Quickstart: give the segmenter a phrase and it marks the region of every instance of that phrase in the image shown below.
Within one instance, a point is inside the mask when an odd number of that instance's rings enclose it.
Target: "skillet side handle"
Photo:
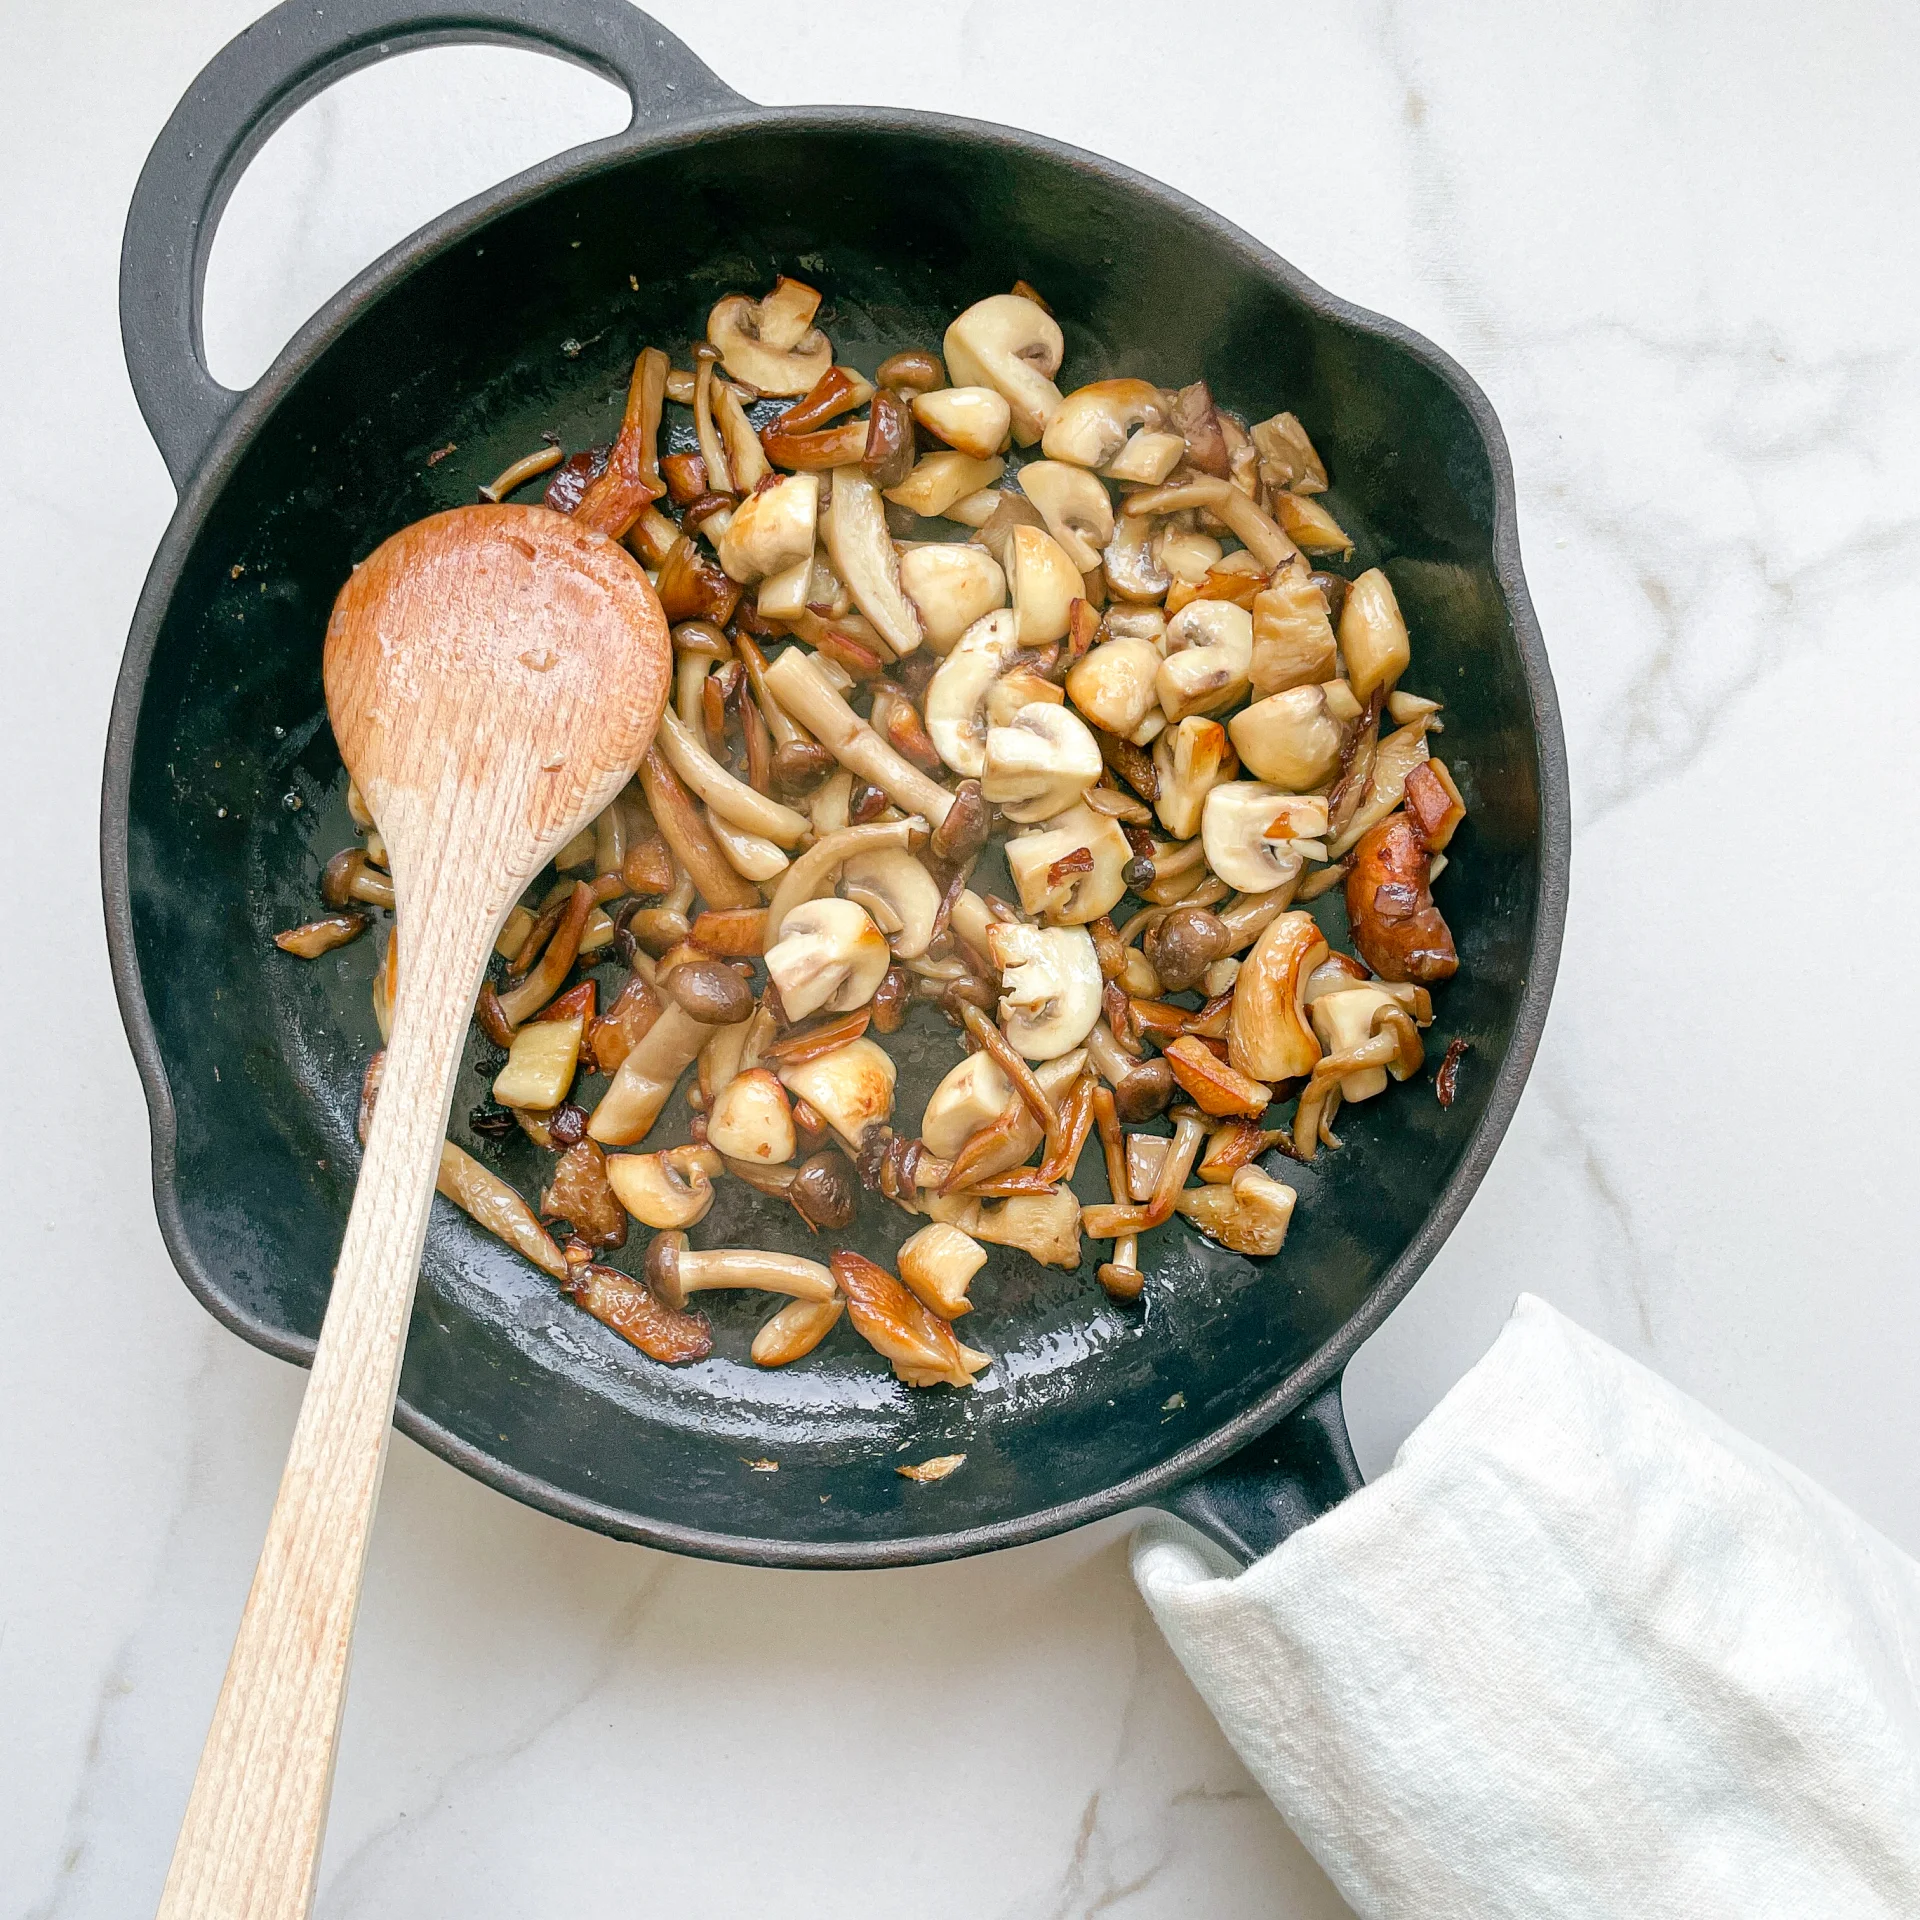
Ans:
[[[615,150],[642,128],[748,106],[671,33],[623,0],[288,0],[225,45],[196,78],[153,145],[134,192],[121,249],[120,306],[123,346],[137,402],[177,486],[182,488],[242,395],[216,382],[206,365],[202,327],[203,278],[220,215],[248,162],[277,127],[330,84],[390,56],[433,46],[485,43],[521,46],[571,60],[623,85],[634,111],[626,133],[582,151]]]
[[[1175,1490],[1163,1504],[1243,1563],[1251,1564],[1303,1527],[1327,1513],[1364,1485],[1344,1420],[1339,1374],[1307,1402],[1227,1459]]]

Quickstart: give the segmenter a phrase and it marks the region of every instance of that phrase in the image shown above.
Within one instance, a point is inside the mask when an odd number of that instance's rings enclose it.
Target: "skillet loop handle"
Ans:
[[[292,113],[331,84],[390,56],[434,46],[483,43],[522,46],[573,61],[622,84],[634,104],[626,133],[582,151],[615,150],[643,129],[750,105],[715,76],[680,40],[623,0],[288,0],[231,41],[200,73],[154,143],[133,196],[121,254],[120,307],[124,351],[138,404],[178,488],[183,487],[242,396],[217,382],[206,367],[201,315],[204,274],[215,231],[232,189],[261,145]]]
[[[1344,1420],[1339,1374],[1311,1399],[1239,1451],[1171,1493],[1164,1504],[1243,1563],[1251,1564],[1303,1527],[1327,1513],[1364,1485]]]

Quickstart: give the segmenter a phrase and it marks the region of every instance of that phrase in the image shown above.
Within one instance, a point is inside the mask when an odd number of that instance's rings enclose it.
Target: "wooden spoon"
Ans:
[[[639,564],[616,542],[541,507],[458,508],[404,529],[358,566],[338,597],[327,632],[324,669],[328,709],[342,754],[384,837],[407,936],[382,1084],[306,1395],[159,1909],[164,1920],[298,1920],[309,1912],[324,1828],[354,1620],[455,1068],[492,941],[527,882],[628,781],[651,741],[672,673],[667,621]]]

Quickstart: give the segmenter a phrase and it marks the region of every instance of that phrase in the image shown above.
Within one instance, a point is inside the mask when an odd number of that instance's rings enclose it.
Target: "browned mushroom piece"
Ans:
[[[1144,953],[1164,989],[1171,992],[1187,991],[1198,985],[1213,962],[1225,956],[1229,950],[1230,932],[1218,915],[1203,907],[1177,906],[1147,931],[1143,941]]]
[[[949,1322],[932,1313],[895,1276],[859,1254],[843,1249],[832,1256],[831,1272],[847,1302],[852,1323],[864,1339],[892,1363],[896,1375],[907,1385],[927,1387],[943,1384],[964,1388],[974,1385],[974,1375],[990,1364],[990,1358],[959,1343]]]
[[[939,356],[929,350],[911,349],[891,355],[882,361],[875,374],[876,385],[883,390],[914,395],[939,391],[947,386],[947,373]]]
[[[370,915],[356,911],[341,911],[275,934],[273,943],[282,950],[302,959],[315,959],[360,937],[371,924]]]
[[[706,1357],[713,1345],[710,1324],[703,1315],[690,1314],[669,1307],[638,1281],[616,1269],[588,1263],[571,1271],[561,1283],[562,1289],[577,1305],[650,1357],[666,1364],[681,1364]]]
[[[337,911],[345,909],[355,902],[390,909],[396,904],[392,879],[372,866],[364,847],[355,845],[341,850],[328,861],[321,875],[320,890],[324,904]]]
[[[900,486],[913,468],[915,441],[913,417],[907,402],[897,393],[883,387],[874,393],[870,407],[867,437],[859,463],[874,485],[884,490]]]
[[[567,1221],[580,1237],[596,1248],[617,1248],[626,1242],[629,1217],[609,1184],[606,1155],[595,1141],[582,1139],[563,1153],[541,1198],[542,1214]]]
[[[1433,901],[1429,885],[1431,855],[1414,822],[1402,812],[1377,824],[1356,844],[1344,888],[1354,947],[1373,971],[1388,981],[1428,984],[1451,977],[1460,964],[1449,927]]]
[[[714,1289],[754,1290],[780,1292],[798,1298],[826,1301],[835,1297],[834,1279],[821,1263],[769,1250],[728,1248],[701,1251],[691,1248],[683,1231],[658,1232],[649,1247],[645,1265],[647,1285],[666,1304],[683,1311],[692,1292]]]
[[[753,1011],[753,993],[745,980],[730,966],[718,959],[688,959],[669,969],[662,968],[658,984],[690,1017],[706,1026],[733,1025],[745,1020]]]

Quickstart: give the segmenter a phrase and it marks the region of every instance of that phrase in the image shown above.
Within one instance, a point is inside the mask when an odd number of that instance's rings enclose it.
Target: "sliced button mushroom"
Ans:
[[[992,554],[973,542],[931,544],[909,548],[898,560],[898,575],[902,589],[919,614],[927,650],[946,656],[973,623],[1007,604],[1006,576]]]
[[[1122,740],[1130,740],[1157,711],[1157,678],[1161,664],[1161,653],[1150,640],[1125,636],[1097,644],[1067,672],[1066,689],[1070,701],[1094,726]]]
[[[624,1209],[640,1223],[655,1230],[685,1228],[698,1223],[710,1210],[714,1196],[712,1178],[721,1168],[720,1154],[707,1147],[686,1146],[649,1154],[614,1154],[607,1157],[606,1172],[612,1191]]]
[[[1357,699],[1368,700],[1376,688],[1389,688],[1410,662],[1410,644],[1407,629],[1390,582],[1381,570],[1374,567],[1350,584],[1339,624],[1340,646],[1347,668],[1347,677]]]
[[[1228,1031],[1229,1063],[1236,1071],[1269,1085],[1310,1073],[1322,1052],[1304,1011],[1307,978],[1328,955],[1326,940],[1310,915],[1298,910],[1282,914],[1265,929],[1245,959],[1236,980]]]
[[[989,385],[947,388],[915,395],[911,409],[916,420],[950,447],[979,460],[1003,452],[1010,434],[1011,410],[1005,397]]]
[[[1001,972],[1002,996],[998,1007],[1008,1042],[1027,1060],[1046,1061],[1064,1055],[1086,1040],[1100,1014],[1103,982],[1092,939],[1083,926],[1035,927],[1020,923],[995,923],[987,932],[990,956]]]
[[[690,1294],[715,1289],[739,1289],[778,1292],[800,1299],[824,1302],[834,1299],[836,1290],[831,1271],[820,1263],[784,1253],[754,1249],[694,1250],[682,1231],[659,1232],[649,1246],[645,1267],[647,1284],[661,1301],[678,1311],[685,1311]]]
[[[1051,376],[1059,370],[1064,356],[1064,338],[1056,320],[1035,302],[1012,293],[992,296],[971,305],[950,324],[944,338],[945,362],[956,385],[985,385],[1000,393],[1009,403],[1014,438],[1024,447],[1040,440],[1062,400]]]
[[[989,1258],[984,1247],[957,1227],[935,1222],[915,1233],[901,1245],[897,1255],[900,1277],[928,1309],[950,1321],[972,1310],[966,1293],[973,1278]]]
[[[1048,531],[1081,575],[1098,569],[1103,551],[1113,536],[1115,521],[1111,497],[1098,477],[1081,467],[1044,459],[1023,465],[1017,476],[1020,487],[1042,515]]]
[[[775,1073],[763,1066],[735,1074],[721,1089],[707,1115],[707,1145],[726,1158],[773,1166],[783,1165],[793,1158],[797,1143],[790,1102]]]
[[[810,324],[821,300],[818,291],[783,277],[763,301],[756,303],[745,295],[730,295],[716,304],[709,314],[707,337],[731,377],[765,395],[806,395],[829,370],[834,350],[826,335]]]
[[[1287,791],[1304,792],[1327,783],[1338,772],[1345,733],[1329,712],[1325,694],[1319,686],[1302,686],[1269,696],[1242,710],[1229,721],[1229,735],[1245,766],[1260,779]]]
[[[1062,705],[1035,700],[1020,707],[1005,724],[988,728],[981,779],[983,795],[1010,819],[1023,824],[1050,819],[1074,806],[1101,775],[1103,760],[1095,737],[1081,720]]]
[[[1216,721],[1192,715],[1171,726],[1152,744],[1157,783],[1155,810],[1164,828],[1175,840],[1190,840],[1200,833],[1203,807],[1211,791],[1237,774],[1239,763],[1224,726]]]
[[[749,495],[732,514],[716,545],[716,554],[729,576],[742,584],[754,584],[805,561],[810,582],[818,514],[819,482],[812,474],[793,474]]]
[[[1144,430],[1134,434],[1117,456],[1102,469],[1107,478],[1156,487],[1166,481],[1185,455],[1186,443],[1180,434]]]
[[[1203,1233],[1230,1250],[1254,1258],[1272,1258],[1281,1251],[1297,1200],[1296,1192],[1253,1165],[1242,1165],[1234,1174],[1230,1184],[1210,1184],[1184,1190],[1175,1201],[1178,1211]]]
[[[1197,590],[1223,558],[1224,549],[1219,541],[1195,529],[1179,524],[1171,524],[1162,529],[1157,538],[1155,550],[1161,565],[1176,584]]]
[[[1169,724],[1237,703],[1248,690],[1252,647],[1252,620],[1249,612],[1230,601],[1202,599],[1190,602],[1167,621],[1166,654],[1156,673],[1156,693]]]
[[[1052,819],[1040,831],[1016,836],[1005,845],[1006,862],[1026,911],[1066,925],[1081,925],[1109,912],[1126,893],[1125,870],[1133,856],[1131,848],[1117,821],[1082,804]]]
[[[1276,573],[1267,587],[1255,596],[1252,609],[1253,639],[1250,680],[1256,695],[1264,696],[1333,679],[1338,667],[1335,639],[1326,599],[1303,565]]]
[[[919,1134],[928,1151],[943,1161],[954,1161],[970,1138],[1000,1117],[1014,1097],[1010,1079],[989,1053],[983,1051],[966,1056],[948,1071],[926,1102]]]
[[[923,456],[900,483],[886,490],[886,499],[924,517],[941,517],[954,502],[994,485],[1003,473],[1005,462],[997,456],[978,458],[956,451],[940,451]]]
[[[1061,638],[1069,631],[1073,604],[1085,597],[1087,585],[1069,553],[1052,535],[1038,528],[1015,527],[1009,539],[1005,568],[1021,646],[1038,647]]]
[[[1273,493],[1272,500],[1275,517],[1285,533],[1305,553],[1317,556],[1336,555],[1344,556],[1352,554],[1354,541],[1328,509],[1318,501],[1283,490]]]
[[[890,1119],[896,1072],[891,1056],[875,1042],[863,1037],[837,1050],[802,1063],[780,1068],[780,1078],[790,1093],[803,1101],[828,1123],[846,1146],[857,1152],[867,1129]]]
[[[1057,707],[1065,703],[1064,689],[1048,680],[1032,665],[1018,662],[988,689],[986,712],[990,734],[993,729],[1009,726],[1021,710],[1035,703]]]
[[[1172,576],[1162,564],[1156,552],[1156,528],[1151,518],[1134,513],[1130,508],[1119,517],[1113,537],[1103,552],[1102,562],[1105,581],[1112,594],[1122,601],[1149,603],[1163,599],[1172,583]]]
[[[841,871],[841,888],[846,898],[861,905],[880,927],[896,960],[918,959],[926,953],[940,909],[941,891],[925,865],[910,852],[898,847],[858,853],[846,861]]]
[[[987,723],[984,704],[991,687],[1022,650],[1015,612],[1000,609],[982,616],[958,639],[930,681],[925,698],[925,722],[936,749],[947,766],[964,778],[978,779],[984,770]]]
[[[1076,390],[1061,401],[1043,435],[1042,450],[1047,459],[1097,471],[1105,469],[1122,454],[1137,429],[1158,433],[1167,421],[1167,396],[1144,379],[1120,378],[1095,382]],[[1185,447],[1182,440],[1175,452],[1175,462]]]
[[[950,1225],[977,1240],[1011,1247],[1038,1263],[1071,1271],[1080,1266],[1082,1209],[1072,1190],[1062,1187],[1049,1194],[1017,1195],[994,1202],[962,1194],[927,1197],[926,1210],[938,1223]]]
[[[1318,834],[1325,831],[1325,799],[1319,796],[1293,797],[1261,782],[1233,781],[1214,787],[1203,806],[1202,835],[1207,864],[1218,877],[1245,894],[1261,894],[1296,881],[1306,856],[1292,841],[1317,837],[1309,832],[1272,834],[1273,826],[1308,828],[1318,819]]]
[[[897,559],[887,527],[881,493],[856,466],[834,470],[832,503],[824,539],[831,562],[861,611],[896,655],[908,655],[922,643],[922,631],[917,613],[901,589]]]
[[[887,941],[865,909],[852,900],[831,898],[808,901],[790,910],[763,959],[789,1020],[798,1020],[818,1011],[846,1012],[868,1003],[892,961]]]

